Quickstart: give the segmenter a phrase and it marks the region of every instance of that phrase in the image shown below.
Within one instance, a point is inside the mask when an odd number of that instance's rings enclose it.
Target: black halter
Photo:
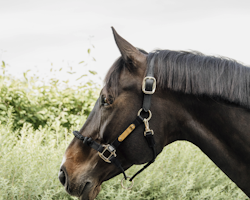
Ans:
[[[154,56],[150,63],[148,71],[146,76],[143,80],[142,86],[142,90],[144,94],[143,105],[141,109],[139,110],[138,115],[134,121],[110,144],[100,144],[96,142],[91,138],[82,136],[78,131],[73,131],[73,134],[85,144],[97,151],[99,155],[105,162],[112,163],[121,170],[124,176],[124,179],[127,180],[127,177],[123,168],[121,164],[116,155],[116,150],[119,146],[126,138],[131,133],[139,126],[144,123],[145,128],[144,135],[148,144],[148,146],[152,149],[153,153],[153,159],[150,161],[140,170],[128,180],[131,181],[140,173],[155,161],[156,156],[155,143],[154,136],[153,138],[154,132],[149,127],[149,121],[152,115],[150,110],[152,94],[155,92],[156,86],[156,81],[154,77]],[[144,118],[139,114],[143,111],[149,114],[148,118]]]

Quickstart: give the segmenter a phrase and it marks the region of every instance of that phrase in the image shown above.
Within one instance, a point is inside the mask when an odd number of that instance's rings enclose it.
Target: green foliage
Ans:
[[[31,124],[24,124],[23,128],[19,131],[13,131],[12,127],[14,120],[12,108],[8,109],[8,117],[6,125],[0,125],[0,183],[0,200],[12,199],[21,200],[31,200],[40,199],[45,200],[68,199],[76,199],[68,195],[58,181],[57,176],[62,156],[68,143],[73,137],[68,138],[68,130],[61,126],[56,133],[50,127],[34,130]]]
[[[13,107],[13,112],[14,120],[13,127],[15,130],[21,128],[25,123],[29,123],[32,127],[36,129],[40,126],[45,127],[45,125],[51,125],[54,121],[58,121],[62,126],[68,129],[74,125],[79,123],[82,117],[88,116],[97,98],[99,89],[98,90],[98,85],[91,81],[86,82],[85,84],[72,87],[67,81],[61,82],[55,78],[50,79],[47,83],[34,76],[28,77],[28,71],[23,74],[24,80],[16,79],[9,75],[5,75],[5,64],[3,61],[2,70],[2,75],[0,75],[0,121],[3,125],[7,123],[7,110],[11,107]],[[91,75],[96,73],[91,71]]]

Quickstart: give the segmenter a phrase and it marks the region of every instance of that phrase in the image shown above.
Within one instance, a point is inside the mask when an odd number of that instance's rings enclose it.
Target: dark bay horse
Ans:
[[[64,155],[59,174],[59,179],[69,194],[85,199],[92,200],[99,194],[101,183],[121,173],[127,178],[124,171],[135,164],[143,164],[151,161],[163,150],[164,146],[178,140],[188,140],[198,147],[250,198],[250,69],[233,60],[217,57],[208,56],[195,52],[159,50],[150,53],[137,49],[121,37],[113,30],[115,41],[121,53],[121,57],[117,59],[108,72],[105,79],[105,84],[93,109],[85,123],[79,132],[75,132],[75,137],[69,145]],[[145,101],[149,103],[150,110],[144,110],[142,115],[138,113]],[[156,85],[146,90],[150,94],[144,94],[146,80]],[[148,133],[145,129],[149,131],[154,140],[145,139]],[[151,121],[145,119],[152,113]],[[150,145],[150,141],[154,144],[154,151]],[[117,163],[113,158],[120,159]],[[145,80],[145,76],[150,77]],[[155,92],[151,91],[156,88]]]

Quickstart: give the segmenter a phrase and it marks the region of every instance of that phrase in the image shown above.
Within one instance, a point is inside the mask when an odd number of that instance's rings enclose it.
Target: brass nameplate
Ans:
[[[135,125],[133,124],[132,124],[118,137],[118,141],[121,142],[135,129]]]

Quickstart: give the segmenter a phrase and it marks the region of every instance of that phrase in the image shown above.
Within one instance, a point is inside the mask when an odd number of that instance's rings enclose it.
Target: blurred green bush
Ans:
[[[21,128],[25,124],[31,124],[34,129],[36,129],[40,126],[45,127],[45,125],[51,125],[53,122],[58,121],[62,127],[69,129],[71,127],[75,124],[78,124],[82,116],[88,116],[98,96],[99,90],[99,86],[91,80],[82,85],[75,86],[69,85],[68,81],[61,81],[55,78],[52,78],[47,82],[36,76],[27,76],[27,72],[23,73],[23,79],[21,80],[10,75],[6,75],[5,70],[6,67],[3,61],[0,76],[0,120],[1,124],[7,124],[7,111],[11,106],[13,111],[12,115],[14,120],[13,125],[14,130]],[[89,70],[89,73],[94,74],[94,72]],[[81,77],[87,76],[86,74]]]

